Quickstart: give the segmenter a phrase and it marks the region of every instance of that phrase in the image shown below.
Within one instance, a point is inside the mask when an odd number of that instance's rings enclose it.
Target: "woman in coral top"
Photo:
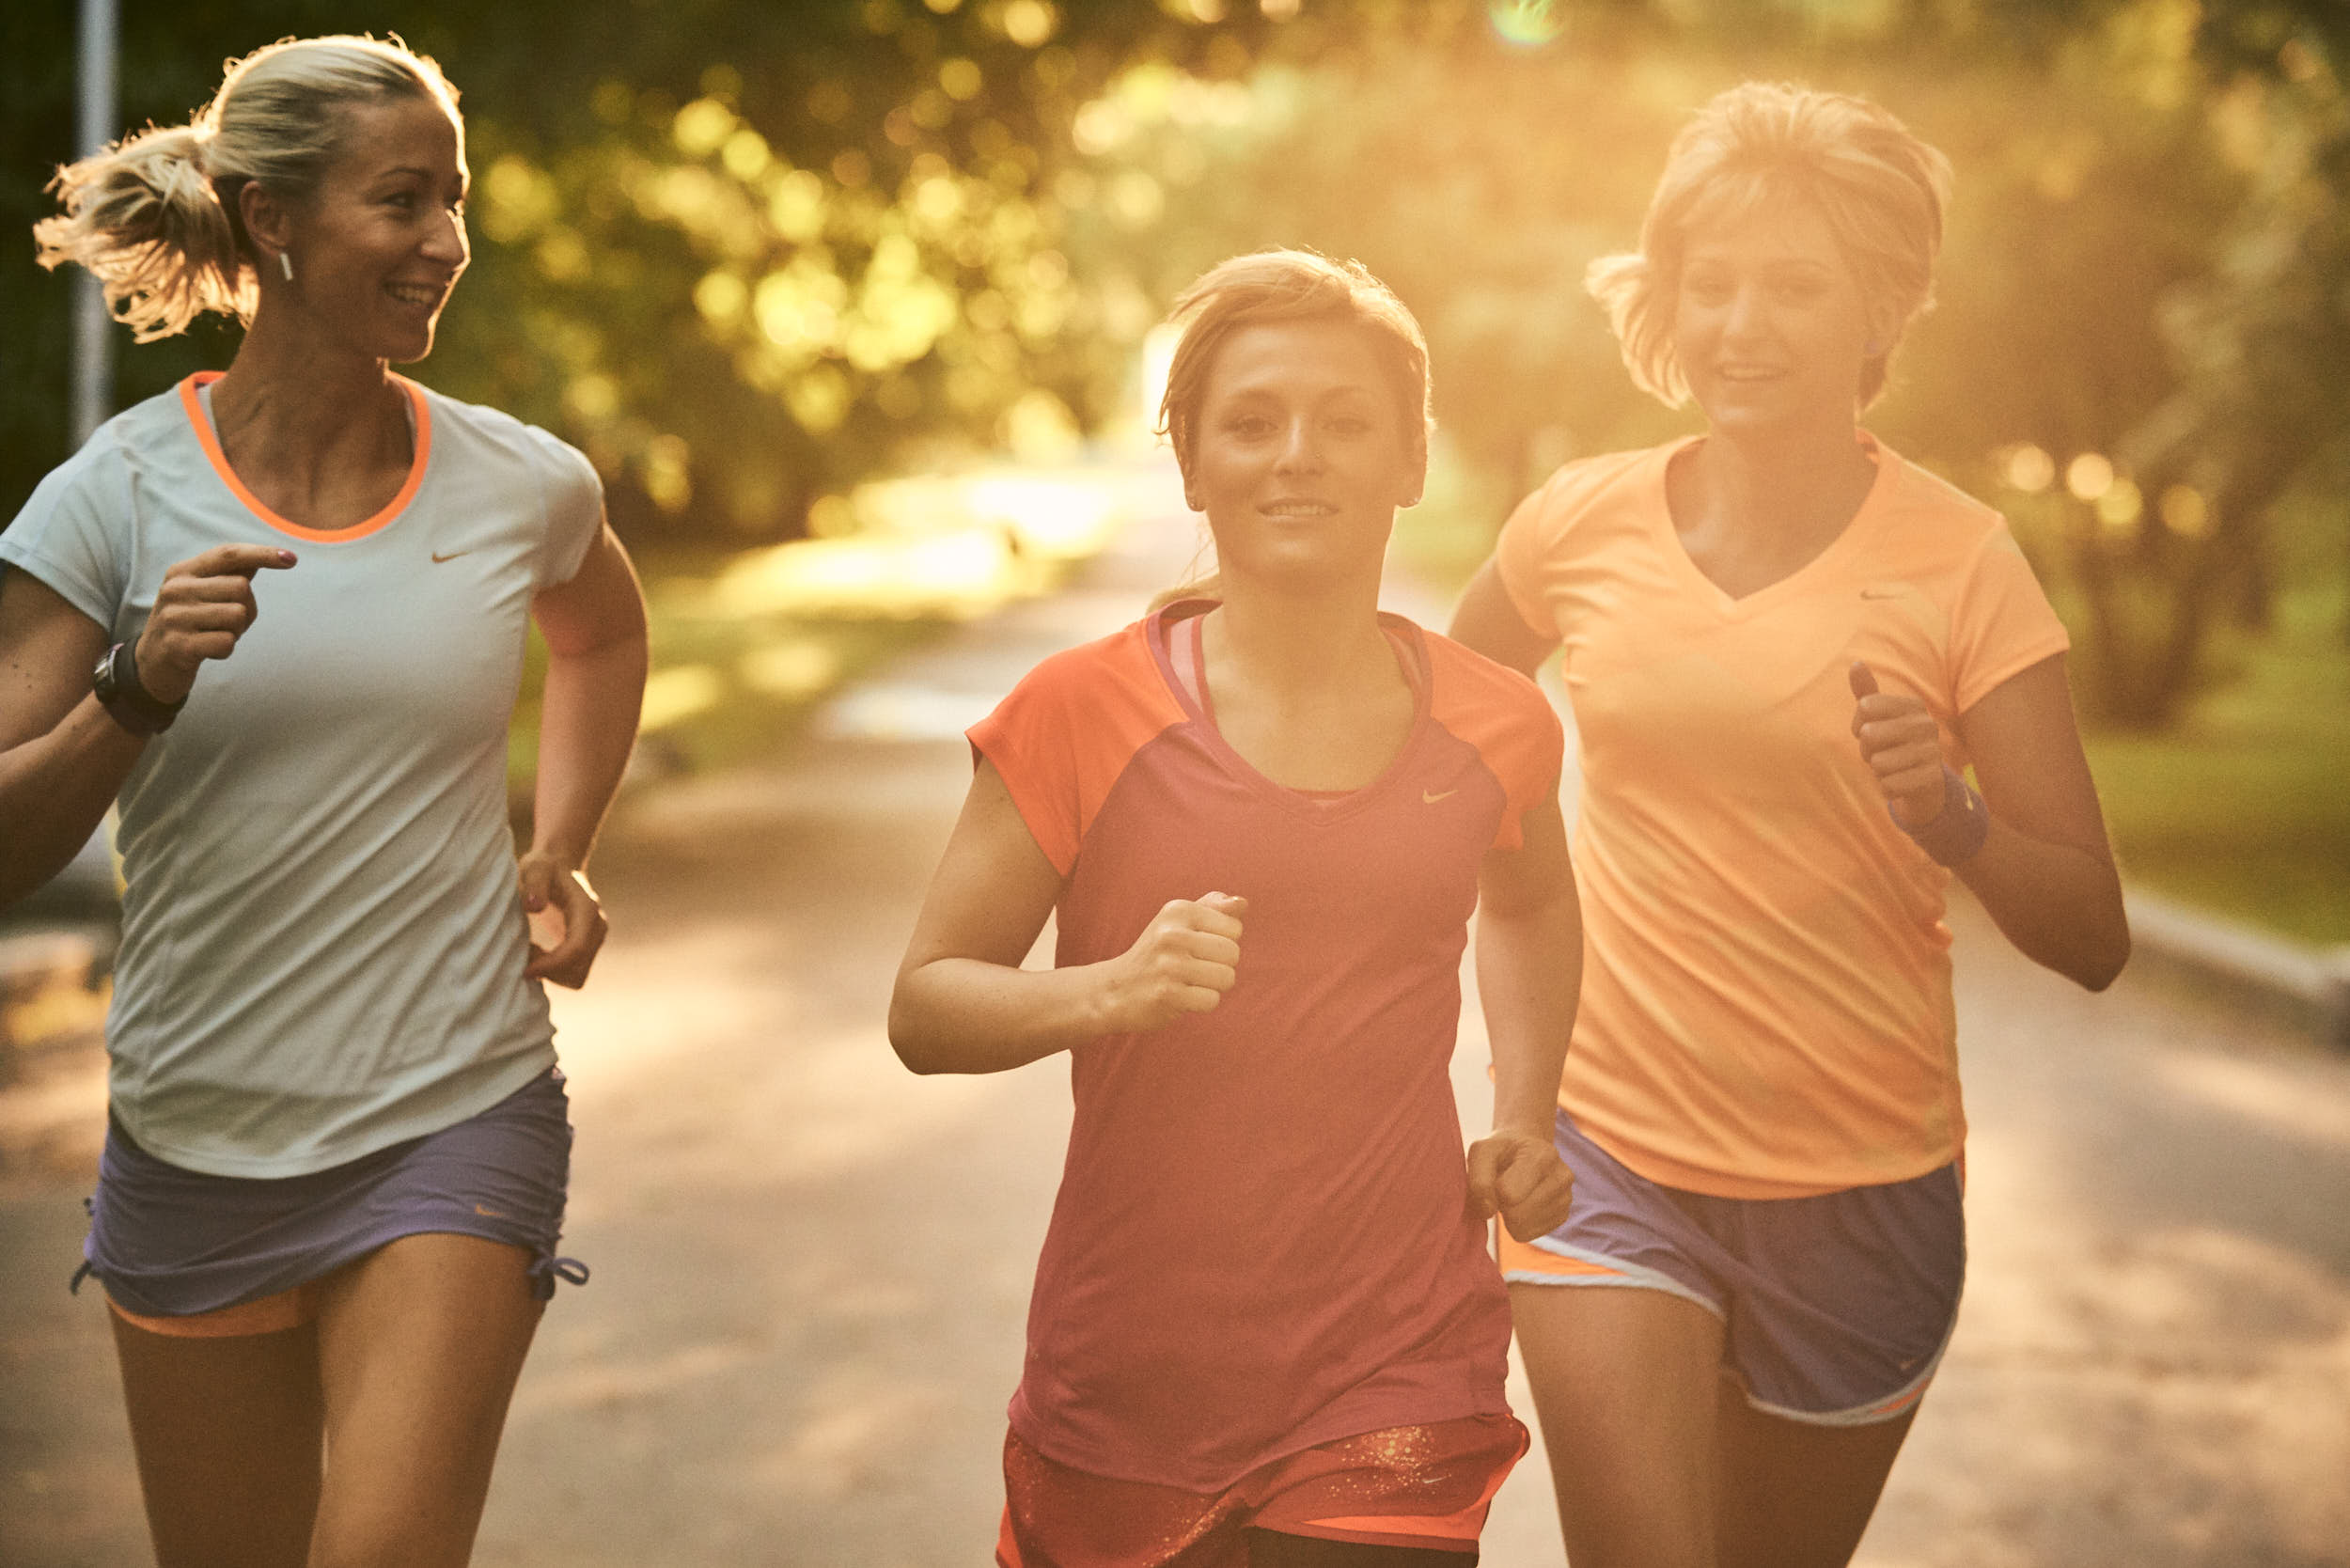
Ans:
[[[1570,1177],[1551,1146],[1552,1096],[1574,1011],[1576,905],[1555,795],[1562,733],[1525,678],[1376,608],[1384,548],[1397,508],[1417,500],[1425,468],[1426,353],[1409,314],[1362,269],[1293,251],[1227,261],[1186,293],[1164,413],[1192,505],[1208,515],[1221,572],[1117,635],[1047,659],[972,733],[977,775],[910,945],[890,1011],[893,1043],[916,1072],[995,1072],[1066,1051],[1076,1102],[1071,1145],[1031,1302],[1026,1371],[1011,1405],[999,1563],[1008,1568],[1223,1568],[1472,1562],[1488,1502],[1526,1443],[1501,1395],[1509,1330],[1506,1293],[1484,1243],[1484,1215],[1534,1237],[1564,1218]],[[1475,907],[1497,1094],[1495,1131],[1464,1155],[1449,1079],[1467,917]],[[1058,917],[1056,966],[1019,967],[1048,914]]]
[[[1953,870],[2025,954],[2094,990],[2114,979],[2129,949],[2119,885],[2069,700],[2060,627],[2000,518],[1858,429],[1906,325],[1928,305],[1948,177],[1946,161],[1877,106],[1844,96],[1750,83],[1709,102],[1676,140],[1634,254],[1601,259],[1590,273],[1637,384],[1673,406],[1693,398],[1707,420],[1699,437],[1566,465],[1516,510],[1456,614],[1454,637],[1528,672],[1559,649],[1584,762],[1575,856],[1587,925],[1583,999],[1560,1093],[1556,1136],[1577,1182],[1569,1221],[1529,1245],[1504,1239],[1503,1259],[1574,1565],[1843,1564],[1855,1548],[1953,1325],[1964,1270],[1961,1113],[1944,899]]]

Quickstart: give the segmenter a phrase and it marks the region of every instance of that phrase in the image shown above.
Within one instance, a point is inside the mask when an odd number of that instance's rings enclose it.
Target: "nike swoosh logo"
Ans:
[[[1439,792],[1423,790],[1422,797],[1424,805],[1434,805],[1450,797],[1459,792],[1455,789]]]
[[[1876,583],[1864,585],[1861,590],[1861,597],[1865,599],[1887,599],[1905,596],[1914,590],[1907,583]]]
[[[431,560],[437,565],[472,553],[471,549],[450,553],[446,555],[433,551],[431,556]]]
[[[507,1216],[501,1213],[476,1202],[474,1209],[475,1215],[486,1217],[502,1218]]]

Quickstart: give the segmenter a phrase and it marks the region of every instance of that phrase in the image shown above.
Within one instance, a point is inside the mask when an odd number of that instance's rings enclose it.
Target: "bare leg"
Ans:
[[[1718,1558],[1724,1568],[1843,1568],[1856,1549],[1918,1406],[1886,1421],[1852,1427],[1817,1426],[1769,1416],[1753,1409],[1734,1384],[1723,1382],[1718,1418],[1721,1472]]]
[[[1551,1464],[1567,1554],[1574,1568],[1716,1568],[1715,1445],[1723,1324],[1710,1310],[1681,1296],[1644,1288],[1513,1285],[1510,1287],[1513,1315]]]
[[[308,1568],[462,1568],[470,1555],[510,1397],[542,1308],[529,1288],[526,1255],[518,1248],[470,1236],[425,1233],[396,1241],[325,1280],[318,1329],[327,1441],[327,1466]]]
[[[133,1447],[159,1568],[302,1568],[307,1550],[321,1487],[321,1410],[315,1329],[309,1325],[266,1334],[221,1339],[155,1334],[116,1318],[114,1328]]]

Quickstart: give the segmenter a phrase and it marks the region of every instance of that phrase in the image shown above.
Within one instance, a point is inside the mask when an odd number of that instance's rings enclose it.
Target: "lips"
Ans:
[[[437,306],[446,296],[446,285],[433,285],[389,282],[384,285],[384,290],[400,303],[427,309]]]
[[[1334,515],[1340,509],[1334,504],[1311,498],[1291,498],[1261,503],[1257,509],[1261,515],[1279,519],[1308,519]]]

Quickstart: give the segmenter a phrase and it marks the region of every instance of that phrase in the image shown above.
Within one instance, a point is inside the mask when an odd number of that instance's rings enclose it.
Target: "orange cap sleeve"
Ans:
[[[1475,747],[1504,791],[1505,803],[1492,848],[1522,848],[1524,813],[1555,797],[1563,761],[1564,731],[1560,720],[1539,687],[1528,678],[1445,638],[1429,637],[1437,666],[1432,703],[1434,717],[1448,729]]]
[[[1185,717],[1160,676],[1139,622],[1105,639],[1057,653],[1032,669],[989,715],[965,732],[976,756],[994,763],[1029,831],[1051,863],[1065,877],[1071,873],[1094,816],[1137,749],[1156,734]]]

